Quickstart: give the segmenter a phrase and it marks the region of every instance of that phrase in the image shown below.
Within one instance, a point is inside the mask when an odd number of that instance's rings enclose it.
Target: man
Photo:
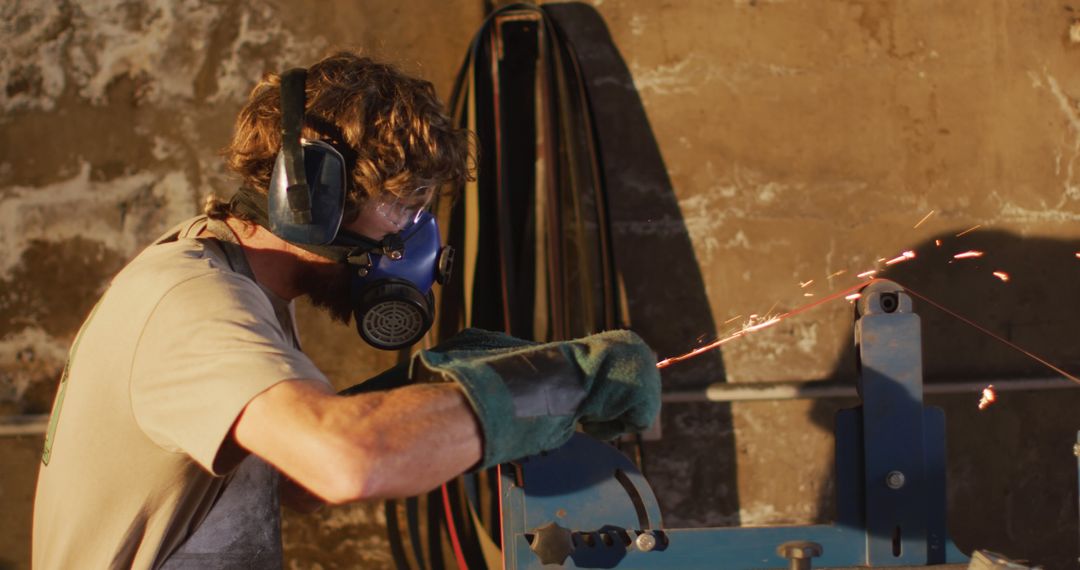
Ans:
[[[432,350],[419,352],[408,370],[409,386],[340,397],[298,346],[291,316],[291,301],[302,294],[340,320],[355,317],[362,336],[381,339],[416,320],[393,311],[416,311],[424,322],[423,299],[431,285],[399,269],[420,262],[423,275],[436,273],[437,230],[424,210],[435,188],[458,185],[470,175],[469,139],[445,117],[430,84],[352,53],[337,53],[306,69],[263,78],[240,114],[226,160],[244,184],[231,201],[210,200],[206,216],[185,222],[140,254],[116,277],[85,323],[72,348],[50,420],[35,501],[33,559],[35,568],[164,567],[264,567],[281,564],[276,495],[271,488],[279,471],[295,499],[310,496],[329,503],[415,495],[431,489],[469,469],[483,468],[561,445],[578,423],[604,438],[646,426],[657,413],[659,388],[654,356],[632,332],[611,332],[571,342],[539,345],[492,333],[469,331]],[[390,312],[376,315],[372,299],[385,298]],[[401,337],[411,341],[426,325]],[[420,234],[436,240],[418,246]],[[394,277],[371,281],[383,271]]]

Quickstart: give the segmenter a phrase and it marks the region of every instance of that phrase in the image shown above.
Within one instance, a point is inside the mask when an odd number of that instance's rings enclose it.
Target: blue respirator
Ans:
[[[283,239],[320,255],[349,265],[351,276],[350,297],[357,330],[363,339],[376,348],[387,350],[400,349],[415,343],[426,334],[434,320],[433,284],[447,282],[452,264],[453,249],[441,245],[439,229],[435,218],[425,209],[434,189],[422,187],[421,195],[391,196],[370,205],[400,230],[378,242],[340,230],[344,212],[347,181],[346,161],[338,150],[324,141],[301,139],[304,120],[306,69],[294,69],[281,74],[282,117],[282,148],[276,159],[265,203],[266,227]],[[241,192],[249,202],[255,197],[249,192]]]
[[[431,291],[434,283],[445,284],[449,278],[453,261],[453,248],[441,246],[440,235],[436,220],[429,212],[423,211],[409,227],[384,239],[377,248],[361,246],[352,250],[346,259],[352,271],[350,295],[355,323],[360,336],[374,347],[387,350],[403,348],[414,344],[430,329],[434,319],[434,299]],[[341,236],[337,243],[350,241],[348,237]]]

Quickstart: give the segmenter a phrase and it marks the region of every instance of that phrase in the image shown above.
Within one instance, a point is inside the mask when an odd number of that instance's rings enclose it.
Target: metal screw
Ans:
[[[895,490],[901,489],[905,485],[906,479],[903,473],[899,471],[890,471],[886,478],[886,483],[889,488]]]
[[[638,549],[643,552],[648,552],[654,549],[656,545],[656,538],[650,533],[646,532],[641,534],[635,539],[635,543]]]

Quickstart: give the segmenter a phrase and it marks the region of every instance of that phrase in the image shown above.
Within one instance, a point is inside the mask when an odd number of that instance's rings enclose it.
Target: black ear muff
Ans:
[[[361,337],[372,346],[385,350],[392,350],[407,347],[420,340],[433,323],[434,303],[432,293],[425,295],[410,283],[400,280],[386,280],[365,291],[354,313],[357,330]]]
[[[282,145],[274,166],[268,191],[268,215],[272,232],[290,242],[315,245],[326,244],[333,240],[340,228],[344,209],[346,177],[345,161],[341,154],[329,144],[316,140],[309,141],[301,138],[304,124],[306,69],[298,68],[284,72],[281,77]]]

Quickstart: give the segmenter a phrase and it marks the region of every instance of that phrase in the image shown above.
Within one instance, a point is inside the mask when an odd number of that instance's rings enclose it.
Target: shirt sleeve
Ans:
[[[221,272],[185,280],[166,293],[148,318],[134,355],[129,388],[133,413],[139,425],[149,438],[166,450],[186,453],[208,471],[216,474],[215,459],[235,420],[253,398],[278,382],[293,379],[328,381],[307,356],[289,342],[275,316],[272,305],[257,285],[242,276]]]

